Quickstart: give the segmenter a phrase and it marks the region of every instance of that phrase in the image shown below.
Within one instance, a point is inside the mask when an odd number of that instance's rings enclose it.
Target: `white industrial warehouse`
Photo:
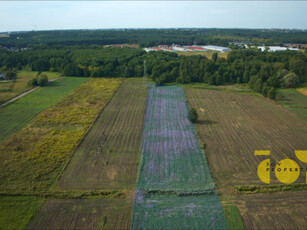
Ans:
[[[290,50],[299,51],[299,49],[295,48],[284,47],[278,46],[258,46],[259,49],[261,49],[261,51],[265,51],[267,48],[269,52],[282,51]]]
[[[207,46],[202,46],[203,48],[208,50],[220,52],[226,52],[231,51],[231,49],[227,47],[216,46],[212,45],[205,45]]]
[[[173,44],[172,46],[162,45],[156,46],[158,47],[145,48],[143,49],[147,52],[154,51],[161,51],[176,52],[180,51],[180,52],[199,51],[208,51],[225,52],[231,51],[231,49],[227,47],[216,46],[212,45],[200,46],[195,45],[191,46],[181,46]]]

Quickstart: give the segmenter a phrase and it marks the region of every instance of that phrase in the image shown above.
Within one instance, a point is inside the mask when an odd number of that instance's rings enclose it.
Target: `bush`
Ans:
[[[29,80],[27,84],[29,85],[27,86],[33,87],[38,86],[38,77],[36,77],[32,78],[31,80]]]
[[[196,123],[198,119],[198,117],[197,110],[193,108],[191,108],[188,114],[188,118],[192,123]]]
[[[275,88],[271,87],[267,93],[267,97],[274,100],[276,97],[276,92]]]
[[[39,86],[45,86],[48,82],[48,76],[45,74],[40,74],[38,78],[37,82]]]

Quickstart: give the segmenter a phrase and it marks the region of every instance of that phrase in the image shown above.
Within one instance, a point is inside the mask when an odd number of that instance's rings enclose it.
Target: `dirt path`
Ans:
[[[39,86],[36,87],[31,89],[13,98],[6,102],[1,105],[0,104],[0,108],[15,101],[24,96],[38,89],[39,88],[41,87]],[[49,83],[59,79],[60,78],[56,78],[56,79],[49,80],[48,83],[49,85]]]

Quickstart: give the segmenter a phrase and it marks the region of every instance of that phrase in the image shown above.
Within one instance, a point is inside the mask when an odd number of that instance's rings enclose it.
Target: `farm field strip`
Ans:
[[[103,229],[129,229],[131,216],[131,201],[124,199],[105,199],[101,200],[91,199],[57,199],[53,200],[48,200],[44,203],[39,211],[28,227],[28,229]]]
[[[236,204],[239,209],[246,228],[247,229],[307,229],[307,216],[306,218],[307,208],[306,204],[307,200],[307,191],[300,191],[298,192],[284,192],[268,194],[260,194],[238,195],[235,196],[235,200]]]
[[[218,195],[187,196],[165,195],[157,194],[159,195],[146,195],[140,190],[138,190],[135,197],[132,224],[131,229],[228,229],[228,227]]]
[[[60,189],[86,189],[120,189],[134,189],[136,184],[139,158],[140,154],[143,125],[145,115],[147,88],[140,80],[125,80],[112,99],[101,113],[91,129],[75,152],[70,162],[57,183]]]
[[[214,189],[214,183],[211,177],[202,148],[196,135],[196,130],[187,117],[188,112],[183,89],[175,86],[167,86],[165,87],[151,87],[149,91],[149,95],[144,128],[142,150],[142,157],[140,173],[137,188],[141,189],[176,190],[181,191],[185,190],[187,191],[210,190]]]
[[[263,184],[258,178],[256,171],[258,164],[267,157],[254,156],[254,150],[271,150],[270,160],[276,163],[285,158],[295,159],[302,167],[303,165],[295,157],[294,150],[307,149],[306,143],[307,135],[307,127],[306,122],[300,119],[286,109],[279,106],[274,102],[259,96],[231,93],[222,91],[194,89],[186,88],[185,91],[190,105],[198,110],[199,120],[197,127],[200,138],[206,146],[206,152],[212,174],[218,187],[222,187],[230,185]],[[271,178],[271,183],[278,182],[273,174]],[[298,182],[304,181],[304,176],[300,176]]]
[[[219,198],[216,192],[203,151],[198,140],[195,127],[187,118],[188,111],[183,88],[174,86],[155,87],[151,86],[149,90],[144,127],[142,145],[142,155],[140,165],[140,169],[136,193],[134,203],[131,228],[138,229],[227,229],[228,227]]]
[[[123,194],[116,198],[107,198],[103,196],[101,199],[94,198],[86,199],[53,199],[47,200],[29,226],[30,229],[52,228],[69,229],[73,228],[90,229],[128,229],[131,224],[131,218],[135,185],[137,177],[138,161],[141,145],[141,141],[146,104],[147,87],[139,80],[130,79],[124,81],[108,103],[101,112],[90,130],[79,145],[68,165],[61,176],[54,189],[81,190],[81,191],[92,190],[99,188],[105,190],[123,190]]]
[[[92,124],[103,107],[107,103],[121,83],[121,79],[92,79],[77,88],[74,92],[67,96],[60,102],[56,105],[42,112],[24,128],[0,143],[0,192],[3,194],[29,194],[49,191],[50,187],[57,178],[72,155],[73,151],[77,146],[88,129]],[[76,79],[67,79],[71,81]]]
[[[87,78],[81,78],[65,77],[52,82],[45,87],[42,87],[0,109],[0,142],[22,128],[30,121],[39,113],[48,108],[58,103],[62,98],[70,93],[70,92],[81,84],[88,80]]]

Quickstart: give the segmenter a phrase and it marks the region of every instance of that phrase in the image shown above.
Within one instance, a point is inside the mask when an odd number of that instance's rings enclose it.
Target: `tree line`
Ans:
[[[305,53],[294,51],[271,52],[254,49],[235,49],[229,53],[227,59],[221,58],[214,52],[211,59],[201,56],[179,56],[175,53],[165,52],[151,52],[147,53],[139,48],[106,48],[96,45],[78,45],[76,46],[57,46],[53,47],[45,46],[40,46],[34,47],[30,50],[19,52],[12,52],[4,49],[0,49],[0,66],[9,69],[15,68],[19,69],[26,68],[36,71],[56,71],[61,73],[66,76],[103,77],[140,77],[144,75],[143,70],[143,62],[146,61],[147,65],[147,74],[156,82],[160,84],[175,82],[182,84],[194,82],[201,82],[213,85],[233,84],[247,83],[251,89],[262,94],[267,97],[274,98],[276,94],[275,89],[282,87],[286,88],[297,87],[306,82],[307,70],[307,59]]]
[[[228,41],[241,41],[252,42],[253,44],[278,45],[285,43],[303,43],[307,44],[307,32],[300,30],[286,30],[278,29],[274,30],[254,29],[223,29],[183,28],[176,29],[118,29],[96,30],[69,30],[47,31],[11,32],[9,38],[0,38],[0,46],[5,47],[17,47],[21,48],[26,47],[32,47],[35,45],[43,45],[52,46],[63,45],[67,46],[78,45],[95,45],[122,44],[126,43],[131,44],[138,44],[142,47],[146,47],[161,44],[168,44],[191,45],[195,43],[200,45],[211,44],[224,46],[228,46]]]

